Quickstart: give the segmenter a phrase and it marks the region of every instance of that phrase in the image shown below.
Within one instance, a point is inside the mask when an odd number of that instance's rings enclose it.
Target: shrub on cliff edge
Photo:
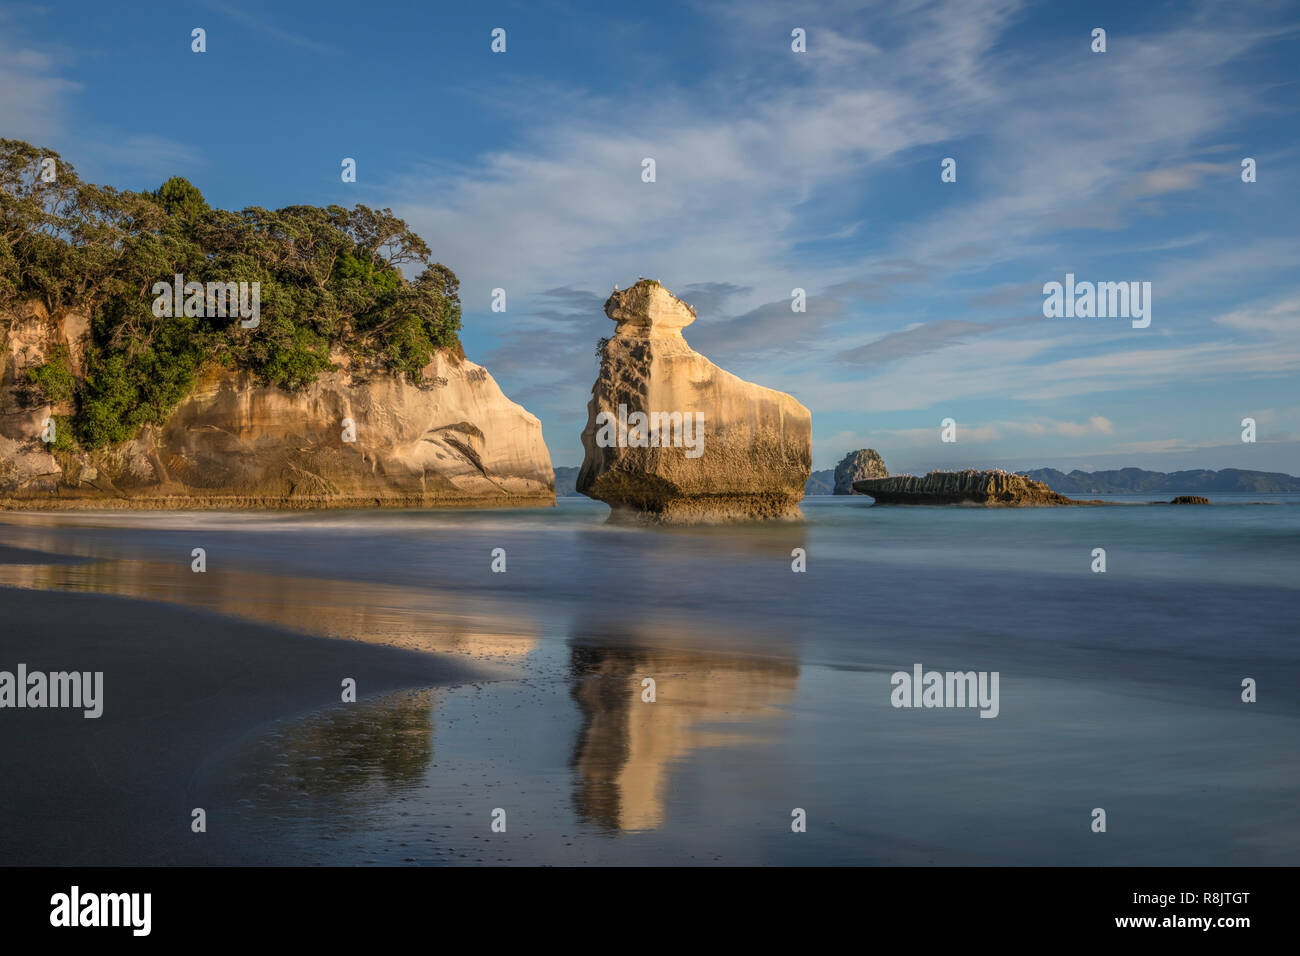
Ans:
[[[85,183],[55,152],[0,138],[0,310],[36,298],[53,314],[74,309],[90,317],[84,377],[68,382],[54,362],[41,367],[26,383],[54,399],[75,401],[71,432],[86,448],[124,440],[147,422],[163,422],[189,390],[199,369],[209,362],[252,371],[263,384],[300,389],[331,367],[331,348],[345,349],[356,368],[403,376],[414,382],[439,348],[459,353],[461,313],[456,275],[431,257],[429,246],[389,209],[296,206],[273,211],[254,206],[235,212],[211,208],[195,186],[174,176],[153,192],[136,193]],[[154,316],[154,283],[171,281],[175,273],[197,282],[259,282],[261,303],[260,326],[242,329],[238,316]],[[53,181],[41,174],[52,167]]]

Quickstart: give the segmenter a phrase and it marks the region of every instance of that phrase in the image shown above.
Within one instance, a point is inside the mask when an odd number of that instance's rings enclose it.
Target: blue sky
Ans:
[[[401,214],[462,279],[466,351],[542,421],[555,464],[578,464],[598,339],[613,329],[601,306],[613,286],[656,277],[700,312],[685,334],[692,345],[737,375],[796,395],[813,413],[815,467],[830,467],[848,449],[876,447],[892,471],[950,467],[1239,467],[1300,473],[1300,189],[1300,6],[1281,2],[1174,3],[852,2],[358,4],[214,2],[0,4],[0,134],[56,149],[89,180],[140,190],[183,174],[223,208],[366,202]],[[1152,282],[1152,325],[1136,330],[1124,319],[1044,319],[1042,286],[1070,272],[1082,280]],[[958,421],[958,443],[939,442],[941,419]],[[357,159],[358,182],[340,182],[341,158]],[[189,51],[193,27],[207,30],[207,54]],[[940,182],[942,158],[957,159],[957,183]],[[1107,29],[1107,53],[1090,51],[1092,28]],[[507,289],[507,312],[490,312],[492,288]],[[1258,182],[1241,182],[1241,158],[1256,159]],[[1240,421],[1258,421],[1258,442],[1242,444]],[[807,312],[790,311],[792,288],[807,290]],[[507,53],[489,51],[495,27],[507,30]],[[807,53],[791,52],[793,28],[807,30]],[[642,158],[655,158],[657,182],[641,182]]]

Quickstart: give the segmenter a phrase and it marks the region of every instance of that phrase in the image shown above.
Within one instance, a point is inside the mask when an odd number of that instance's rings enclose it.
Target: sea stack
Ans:
[[[654,280],[642,279],[630,288],[612,293],[605,305],[606,315],[617,324],[614,336],[603,342],[601,367],[588,407],[588,423],[581,436],[586,456],[576,484],[577,491],[611,505],[615,517],[678,523],[801,517],[798,507],[811,471],[811,414],[790,395],[747,382],[715,365],[688,345],[681,330],[696,319],[695,311]]]
[[[876,450],[867,448],[847,453],[834,469],[834,478],[833,495],[845,495],[862,494],[854,490],[853,485],[856,481],[889,477],[882,458]]]

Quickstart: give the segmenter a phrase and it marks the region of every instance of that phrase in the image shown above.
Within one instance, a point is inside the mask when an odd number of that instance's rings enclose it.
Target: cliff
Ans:
[[[789,395],[745,381],[715,365],[688,345],[681,330],[695,320],[695,312],[656,282],[643,279],[629,289],[615,292],[605,304],[606,315],[617,324],[615,334],[603,344],[601,367],[588,407],[589,419],[582,435],[585,457],[576,485],[579,492],[610,504],[616,514],[674,523],[800,517],[798,506],[811,471],[811,417],[809,411]]]
[[[385,506],[479,506],[553,503],[553,473],[538,419],[506,397],[486,370],[448,349],[437,350],[415,384],[398,375],[357,373],[348,356],[337,350],[329,355],[335,367],[297,391],[259,383],[251,372],[211,363],[203,367],[188,393],[161,424],[146,424],[129,440],[86,450],[71,441],[66,423],[73,402],[33,398],[28,375],[63,349],[74,383],[83,375],[86,320],[74,313],[51,317],[40,305],[28,305],[0,319],[0,507],[277,508]],[[54,443],[41,440],[42,428],[52,419],[56,427]]]
[[[873,497],[877,504],[911,504],[918,505],[971,504],[987,506],[1051,506],[1092,503],[1073,500],[1054,492],[1045,485],[1024,476],[1000,471],[965,470],[954,472],[931,472],[924,477],[906,475],[880,479],[869,479],[853,482],[854,490]]]

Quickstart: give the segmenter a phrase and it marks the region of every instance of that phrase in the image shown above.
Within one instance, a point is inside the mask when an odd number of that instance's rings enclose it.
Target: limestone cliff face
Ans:
[[[689,346],[680,331],[695,320],[695,312],[656,282],[643,279],[630,289],[614,293],[605,304],[606,315],[618,324],[615,333],[604,345],[600,371],[588,406],[589,420],[581,437],[586,455],[575,486],[579,492],[612,505],[617,516],[634,516],[675,523],[799,517],[798,505],[811,469],[811,417],[808,410],[788,394],[749,383],[713,364]]]
[[[82,344],[87,325],[85,317],[70,314],[62,317],[51,317],[41,305],[31,302],[10,315],[0,314],[0,497],[24,489],[40,490],[53,487],[62,479],[63,469],[40,436],[47,423],[72,411],[70,403],[39,404],[31,400],[23,387],[26,371],[49,361],[60,346],[69,347],[69,363],[75,372],[81,370]]]
[[[873,449],[862,449],[849,453],[839,462],[834,471],[833,495],[854,495],[853,482],[861,480],[888,477],[888,472],[879,453]]]
[[[931,472],[924,477],[904,475],[887,478],[859,480],[853,483],[854,491],[874,497],[877,504],[973,504],[989,506],[1041,506],[1087,504],[1094,502],[1077,501],[1054,492],[1044,484],[1021,475],[998,471],[965,470],[954,472]]]
[[[0,323],[0,504],[12,507],[261,507],[468,506],[554,503],[553,475],[539,420],[505,396],[484,368],[441,351],[423,371],[419,385],[385,375],[354,378],[341,354],[334,357],[337,368],[298,393],[257,384],[251,374],[215,367],[200,375],[191,392],[161,426],[148,426],[130,441],[90,451],[54,450],[39,438],[43,420],[72,411],[70,406],[32,405],[23,387],[26,370],[42,363],[61,343],[69,346],[74,374],[79,372],[84,321],[71,317],[56,320],[35,307]]]

